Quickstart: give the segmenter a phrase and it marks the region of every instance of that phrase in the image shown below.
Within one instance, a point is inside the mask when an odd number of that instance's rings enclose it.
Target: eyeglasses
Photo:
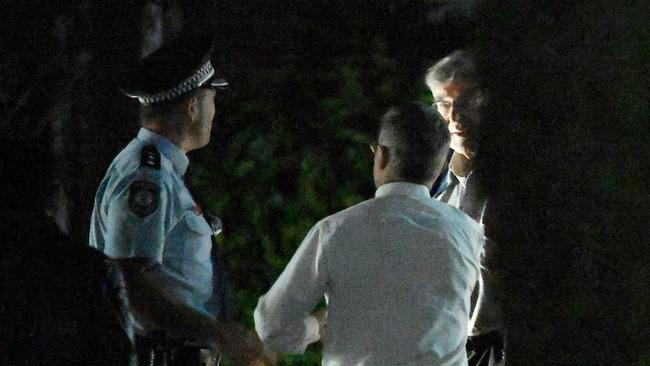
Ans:
[[[377,154],[376,153],[379,149],[381,147],[386,149],[387,147],[387,146],[379,144],[380,143],[373,143],[369,145],[370,149],[373,154]]]
[[[480,96],[464,97],[466,98],[461,97],[453,101],[444,100],[438,101],[434,101],[432,105],[436,106],[440,114],[445,115],[450,112],[452,107],[456,110],[473,110],[477,109],[483,105],[484,101],[483,97],[479,95]]]

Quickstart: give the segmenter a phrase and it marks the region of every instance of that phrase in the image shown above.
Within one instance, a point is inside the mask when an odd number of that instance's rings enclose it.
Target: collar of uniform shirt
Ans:
[[[418,184],[406,182],[394,182],[385,184],[378,188],[375,194],[375,197],[394,196],[405,195],[417,199],[430,199],[429,189],[426,186]]]
[[[189,160],[186,154],[178,147],[163,136],[145,128],[141,128],[138,134],[138,139],[154,144],[155,144],[159,151],[167,157],[172,162],[174,169],[179,176],[183,176],[187,170]]]

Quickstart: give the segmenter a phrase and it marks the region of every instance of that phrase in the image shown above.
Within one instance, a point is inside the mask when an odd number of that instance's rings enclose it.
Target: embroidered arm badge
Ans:
[[[141,218],[145,217],[155,212],[159,204],[160,194],[160,189],[158,185],[148,181],[139,180],[132,183],[129,188],[129,193],[128,204],[131,211]]]

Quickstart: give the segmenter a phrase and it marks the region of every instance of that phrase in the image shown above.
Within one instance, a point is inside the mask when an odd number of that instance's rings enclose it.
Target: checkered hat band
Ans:
[[[214,70],[209,60],[204,64],[191,76],[171,89],[161,92],[153,94],[138,95],[134,95],[131,97],[137,97],[141,104],[147,105],[159,102],[173,99],[190,91],[199,87],[214,75]]]

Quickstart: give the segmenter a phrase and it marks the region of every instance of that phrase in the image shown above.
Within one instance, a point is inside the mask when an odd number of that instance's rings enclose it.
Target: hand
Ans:
[[[273,355],[265,355],[265,356],[261,358],[257,358],[249,362],[246,366],[274,366],[278,364],[280,359],[279,355],[277,353],[273,353]],[[272,358],[270,358],[266,356],[270,356]]]
[[[271,350],[264,346],[263,356],[265,361],[264,365],[275,365],[279,364],[283,357],[278,353]],[[256,334],[254,335],[259,338]]]
[[[263,359],[255,359],[247,364],[246,366],[262,366],[273,365],[268,363]]]
[[[270,350],[265,345],[262,356],[251,361],[246,366],[274,366],[278,364],[282,358],[279,354]]]
[[[224,354],[225,357],[230,358],[235,361],[240,365],[251,366],[260,366],[273,365],[277,364],[279,358],[277,354],[267,349],[263,344],[255,333],[247,329],[242,323],[231,321],[223,321],[218,323],[215,340],[217,349]]]
[[[321,343],[324,343],[326,327],[327,312],[327,308],[322,308],[314,311],[311,315],[315,317],[318,322],[319,326],[319,331],[320,339]]]

